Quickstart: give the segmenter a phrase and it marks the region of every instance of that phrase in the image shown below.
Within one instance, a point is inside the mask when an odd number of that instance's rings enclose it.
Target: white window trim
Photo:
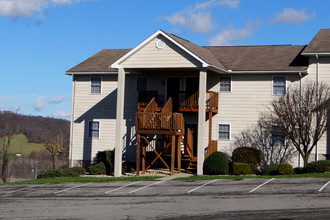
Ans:
[[[101,95],[102,94],[103,86],[103,77],[101,76],[91,76],[90,79],[90,90],[89,88],[90,95]],[[101,86],[100,93],[92,93],[92,78],[96,78],[94,77],[99,77],[101,80]]]
[[[218,123],[218,127],[217,130],[218,128],[217,137],[220,142],[221,141],[230,141],[231,139],[231,124],[229,123]],[[219,125],[229,125],[229,139],[220,139],[219,136]]]
[[[232,76],[220,76],[219,79],[219,93],[231,93],[233,90]],[[230,91],[221,91],[221,82],[220,78],[224,78],[222,77],[226,77],[230,78]]]
[[[285,95],[287,90],[287,76],[285,75],[273,75],[272,78],[272,96],[278,96]],[[285,77],[285,93],[283,94],[274,94],[274,77]]]
[[[89,120],[88,123],[88,130],[87,133],[88,131],[87,136],[89,139],[100,139],[101,137],[101,121],[97,120]],[[99,124],[99,133],[98,138],[90,136],[90,122],[98,122]]]
[[[148,81],[149,81],[147,76],[137,76],[135,80],[135,91],[138,92],[139,92],[137,86],[137,82],[138,80],[136,79],[141,78],[146,78],[147,80],[146,92],[147,90],[148,92],[148,83],[149,85]]]

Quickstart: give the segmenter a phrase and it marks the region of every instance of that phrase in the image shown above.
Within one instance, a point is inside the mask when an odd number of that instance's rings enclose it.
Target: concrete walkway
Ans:
[[[186,173],[180,172],[182,173],[175,173],[175,174],[171,176],[171,175],[160,178],[157,180],[171,180],[175,178],[184,177],[188,177],[193,175],[194,174]]]

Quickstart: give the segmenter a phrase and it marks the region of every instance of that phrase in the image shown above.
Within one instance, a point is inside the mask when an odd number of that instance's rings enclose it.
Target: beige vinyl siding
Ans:
[[[143,47],[126,59],[120,64],[125,68],[140,68],[138,67],[147,68],[160,68],[177,67],[179,68],[200,66],[201,64],[177,46],[167,39],[161,36],[160,36],[152,40]],[[167,44],[162,48],[160,49],[156,47],[156,43],[158,40],[162,40]]]
[[[98,151],[110,149],[114,149],[115,146],[116,122],[117,76],[113,75],[102,75],[102,90],[101,94],[90,94],[90,76],[75,76],[76,80],[75,103],[74,114],[73,133],[72,138],[73,136],[72,159],[75,161],[80,161],[87,158],[92,159]],[[127,124],[126,120],[133,121],[136,109],[136,99],[137,95],[134,89],[135,78],[131,76],[127,76],[126,80],[125,101],[125,114],[124,123]],[[88,138],[89,121],[94,121],[100,121],[100,133],[99,138]],[[124,126],[125,132],[126,134],[126,127]]]

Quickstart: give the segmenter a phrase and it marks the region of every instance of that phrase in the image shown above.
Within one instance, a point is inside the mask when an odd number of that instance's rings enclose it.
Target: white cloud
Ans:
[[[19,113],[25,106],[25,104],[23,103],[20,104],[15,106],[10,105],[0,104],[0,111],[8,111],[15,112]]]
[[[232,28],[234,27],[230,27],[227,29],[222,31],[215,36],[209,40],[209,45],[214,46],[218,46],[222,45],[223,46],[227,46],[232,45],[232,41],[235,41],[242,40],[253,35],[256,30],[258,29],[260,22],[254,22],[256,23],[248,24],[243,28],[239,29]]]
[[[55,96],[57,97],[53,97],[48,103],[50,104],[59,103],[63,102],[66,98],[66,96]]]
[[[69,119],[71,116],[71,112],[66,112],[62,110],[58,110],[54,111],[51,115],[50,113],[50,117],[59,118]]]
[[[0,16],[7,16],[16,18],[21,17],[26,17],[34,15],[32,14],[54,5],[60,5],[78,3],[82,1],[83,0],[0,0]]]
[[[34,104],[34,110],[37,111],[42,111],[44,109],[46,102],[46,97],[44,96],[39,96],[39,97],[35,99]]]
[[[276,24],[289,23],[294,24],[301,23],[310,19],[316,16],[316,13],[308,14],[303,10],[299,11],[291,8],[284,8],[282,12],[277,13],[276,17],[270,20],[269,22],[272,24]]]
[[[181,11],[177,12],[171,16],[164,17],[168,22],[174,25],[178,25],[187,28],[193,32],[204,33],[208,33],[213,30],[215,26],[211,12],[205,11],[211,7],[222,6],[227,6],[231,8],[235,8],[239,5],[239,0],[211,0],[206,2],[200,3],[196,3],[194,7],[188,7]]]

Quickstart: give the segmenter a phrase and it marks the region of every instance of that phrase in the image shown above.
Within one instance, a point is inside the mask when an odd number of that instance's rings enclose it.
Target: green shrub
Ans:
[[[214,152],[206,158],[204,162],[203,171],[204,169],[204,174],[209,175],[221,175],[228,174],[228,161],[227,156],[225,153],[221,152]]]
[[[283,163],[278,166],[278,170],[279,174],[286,175],[293,174],[293,169],[292,165],[285,163]]]
[[[114,169],[113,163],[114,161],[114,150],[108,150],[104,151],[98,151],[96,155],[93,159],[93,165],[99,164],[99,163],[103,162],[106,168],[106,174],[109,175],[113,173]]]
[[[106,167],[104,163],[102,162],[100,162],[100,163],[93,165],[89,167],[89,174],[93,175],[106,174]]]
[[[123,162],[122,167],[122,173],[131,173],[135,172],[135,170],[136,164],[131,162],[125,162],[127,161]]]
[[[240,148],[236,148],[233,152],[232,157],[233,162],[235,163],[239,162],[240,163],[245,163],[250,164],[252,173],[253,172],[256,173],[258,168],[260,165],[262,157],[262,152],[259,150],[255,148],[247,147],[238,147]]]
[[[278,165],[272,164],[271,165],[267,165],[262,168],[262,175],[276,175],[280,174],[278,172]]]
[[[81,167],[71,167],[73,168],[62,169],[52,170],[48,170],[40,174],[39,174],[37,178],[43,178],[60,177],[69,177],[78,176],[84,174],[85,174],[85,169]]]
[[[307,164],[306,167],[306,171],[309,173],[319,173],[330,172],[330,160],[321,160],[319,161],[315,161]]]
[[[297,174],[302,174],[307,173],[307,171],[305,167],[298,167],[294,168],[294,173]]]
[[[233,165],[233,174],[236,175],[244,175],[251,174],[251,168],[250,164],[246,163],[242,163],[234,162]]]

